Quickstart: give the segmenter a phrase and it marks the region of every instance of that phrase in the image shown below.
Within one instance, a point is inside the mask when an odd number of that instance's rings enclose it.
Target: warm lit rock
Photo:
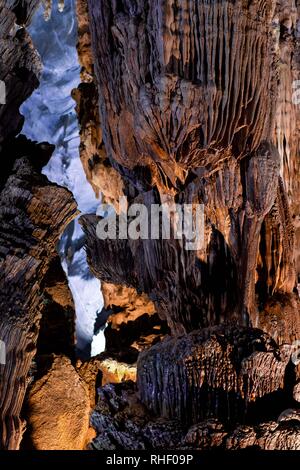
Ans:
[[[224,443],[224,438],[228,435],[224,428],[223,424],[216,419],[211,419],[194,425],[188,430],[187,434],[184,438],[182,444],[188,447],[201,450],[209,450],[209,449],[222,446]]]
[[[70,360],[62,356],[54,357],[53,363],[50,369],[42,378],[37,380],[30,390],[27,402],[28,414],[28,426],[32,445],[34,449],[41,450],[82,450],[86,443],[88,437],[90,406],[88,388],[71,364]]]
[[[110,358],[108,358],[101,361],[102,382],[102,386],[108,383],[119,383],[125,381],[131,380],[135,382],[136,380],[136,365],[131,365],[117,361]]]
[[[265,450],[300,450],[300,426],[291,421],[290,423],[285,423],[285,425],[279,425],[275,422],[262,423],[256,427],[246,426],[240,426],[230,435],[228,437],[226,441],[226,448],[232,450],[251,448]]]
[[[0,340],[6,343],[6,364],[0,366],[0,449],[18,449],[25,429],[24,412],[29,423],[23,444],[38,449],[84,449],[89,442],[89,448],[102,450],[171,449],[229,449],[300,450],[299,397],[300,368],[294,356],[300,336],[298,281],[300,270],[300,188],[299,169],[300,133],[299,79],[300,63],[299,5],[292,0],[197,0],[117,0],[77,0],[78,48],[82,83],[73,91],[80,129],[80,155],[85,174],[95,193],[120,212],[118,198],[126,194],[129,204],[142,203],[149,209],[152,204],[202,204],[204,208],[203,247],[190,251],[172,234],[169,240],[100,240],[95,230],[100,219],[95,213],[81,217],[88,261],[94,274],[101,280],[105,305],[96,320],[95,334],[106,327],[106,352],[86,362],[74,361],[74,305],[57,257],[56,244],[66,225],[77,215],[73,196],[40,174],[53,149],[49,144],[35,144],[19,135],[24,121],[18,109],[38,85],[42,65],[25,28],[40,3],[45,6],[45,18],[50,20],[52,0],[1,0],[0,5],[0,80],[6,91],[0,107]],[[62,12],[64,1],[55,2]],[[29,397],[23,408],[26,389]]]

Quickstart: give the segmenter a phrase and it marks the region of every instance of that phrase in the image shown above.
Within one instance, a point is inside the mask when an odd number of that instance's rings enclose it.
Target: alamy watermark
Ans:
[[[151,204],[149,207],[143,204],[133,204],[128,206],[126,196],[120,198],[119,202],[120,212],[119,216],[108,204],[102,204],[99,209],[104,216],[99,222],[97,226],[96,232],[99,239],[104,240],[109,239],[114,240],[118,239],[123,240],[127,239],[136,240],[140,239],[145,240],[149,239],[153,240],[157,240],[161,239],[166,240],[173,239],[182,240],[184,249],[197,251],[204,247],[204,204],[177,204],[172,202],[168,202],[160,204]]]
[[[0,81],[0,105],[2,104],[6,104],[6,89],[5,82],[1,80]]]
[[[292,94],[292,101],[294,105],[299,105],[300,103],[300,80],[295,80],[294,82],[293,80],[292,86],[293,90],[294,90]]]
[[[6,363],[6,346],[4,341],[0,340],[0,365],[5,365]]]

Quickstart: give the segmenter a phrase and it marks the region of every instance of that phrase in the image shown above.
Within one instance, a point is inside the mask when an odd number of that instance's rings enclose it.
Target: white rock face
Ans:
[[[79,146],[80,142],[78,124],[75,109],[75,103],[71,97],[71,90],[77,87],[80,82],[80,68],[76,51],[77,33],[77,27],[75,11],[75,0],[69,0],[61,13],[54,7],[49,21],[45,22],[43,7],[38,11],[33,20],[30,31],[33,41],[41,56],[44,67],[40,87],[23,106],[21,111],[25,118],[25,124],[22,132],[32,140],[45,141],[56,145],[56,149],[50,161],[43,171],[50,180],[69,189],[73,194],[82,213],[95,213],[99,203],[91,187],[86,178],[79,156]],[[83,234],[77,220],[71,223],[61,239],[59,247],[63,266],[67,274],[75,302],[77,319],[76,329],[77,333],[77,346],[80,353],[88,353],[93,337],[93,330],[96,313],[102,309],[103,300],[100,288],[100,282],[90,272],[83,247]],[[97,342],[97,346],[93,345],[93,353],[96,354],[105,348],[103,335]]]

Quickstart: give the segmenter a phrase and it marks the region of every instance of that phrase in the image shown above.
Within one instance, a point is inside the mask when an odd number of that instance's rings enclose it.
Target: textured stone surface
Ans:
[[[112,358],[102,359],[101,363],[102,381],[102,385],[105,385],[107,383],[117,383],[128,380],[136,381],[136,365],[134,364],[130,365],[113,359]]]
[[[125,448],[129,450],[140,449],[145,449],[145,445],[140,434],[140,427],[141,423],[145,423],[145,408],[139,403],[135,393],[135,389],[132,382],[125,382],[127,383],[114,385],[110,384],[105,386],[99,390],[99,394],[98,403],[91,417],[91,425],[96,429],[97,436],[90,446],[91,448],[101,450],[113,450],[117,448]]]
[[[64,354],[69,357],[73,357],[75,352],[75,308],[73,300],[65,273],[62,268],[59,256],[57,254],[51,261],[47,272],[42,283],[42,305],[40,329],[37,345],[37,356],[53,353],[58,354]]]
[[[270,2],[199,2],[195,3],[175,2],[104,2],[100,5],[90,0],[89,8],[91,31],[100,101],[100,118],[108,163],[120,173],[129,202],[159,203],[167,199],[171,203],[175,194],[178,202],[199,202],[205,205],[205,246],[202,253],[185,253],[177,242],[98,242],[95,235],[96,217],[86,217],[83,222],[87,237],[88,255],[95,274],[105,282],[118,284],[149,294],[161,318],[167,320],[173,334],[183,333],[232,319],[261,328],[281,344],[290,344],[299,337],[299,300],[295,292],[296,279],[294,230],[297,226],[298,188],[297,133],[298,111],[291,101],[291,92],[298,67],[296,48],[296,10],[290,1],[278,2],[276,6]],[[198,423],[204,415],[199,404],[200,388],[207,408],[214,415],[222,414],[222,395],[228,399],[232,419],[245,413],[243,401],[252,403],[273,394],[284,387],[290,346],[279,348],[267,335],[247,329],[232,335],[221,329],[208,334],[196,332],[180,339],[168,339],[141,354],[138,382],[140,395],[151,411],[163,416],[196,422],[181,443],[203,449],[218,446],[233,447],[234,437],[225,438],[228,432],[222,424],[214,420]],[[271,422],[243,428],[246,438],[236,440],[236,447],[256,446],[262,448],[297,449],[298,427],[288,415],[285,425]],[[97,437],[95,447],[115,445],[132,448],[132,439],[111,421],[112,433]],[[99,416],[94,418],[97,431],[102,430],[103,422]],[[153,447],[166,441],[154,433]],[[240,402],[241,409],[235,412],[231,397]],[[142,440],[140,430],[138,446],[148,445]],[[165,421],[161,426],[167,430],[170,423]],[[169,442],[175,442],[167,431]],[[150,429],[158,429],[151,422]],[[113,321],[118,324],[118,313]]]
[[[86,0],[77,0],[78,36],[78,55],[81,66],[81,83],[77,89],[73,90],[73,97],[77,104],[76,110],[80,127],[80,156],[85,173],[97,196],[101,193],[103,202],[109,203],[118,208],[118,201],[119,197],[122,193],[123,185],[121,177],[117,171],[110,165],[103,142],[98,105],[98,92],[95,78],[94,67],[94,60],[92,55],[91,40],[88,12],[88,6]]]
[[[300,450],[300,428],[299,423],[291,421],[283,425],[279,425],[275,422],[271,422],[263,423],[256,427],[240,426],[226,439],[226,448],[230,450],[235,450],[249,448],[254,448],[264,450]]]
[[[299,271],[299,209],[300,205],[299,162],[299,107],[295,102],[294,92],[299,73],[299,5],[292,0],[209,1],[165,0],[78,1],[79,35],[78,51],[82,67],[82,84],[74,92],[81,131],[81,161],[94,190],[119,211],[117,198],[124,193],[131,203],[202,203],[205,210],[204,245],[198,252],[187,252],[178,240],[99,241],[96,235],[97,216],[89,215],[82,219],[90,265],[108,293],[105,315],[111,309],[107,331],[108,349],[115,354],[73,367],[65,358],[57,357],[51,370],[34,384],[29,418],[35,447],[83,448],[88,430],[87,418],[91,407],[98,401],[91,420],[97,434],[90,447],[97,449],[224,448],[299,449],[299,412],[297,408],[299,369],[289,362],[293,342],[300,338],[299,299],[296,288]],[[55,255],[55,244],[65,224],[75,215],[76,208],[69,192],[48,183],[39,170],[52,151],[46,144],[35,145],[15,136],[23,124],[18,108],[38,84],[41,63],[24,28],[17,30],[15,23],[28,24],[39,1],[6,0],[0,3],[0,79],[6,82],[8,103],[0,106],[1,175],[0,180],[0,273],[0,339],[7,341],[7,365],[1,367],[0,398],[1,448],[18,448],[24,428],[19,414],[29,379],[28,372],[36,348],[49,353],[45,329],[52,338],[61,325],[66,334],[57,335],[60,352],[72,351],[72,321],[50,315],[43,302],[50,299],[52,307],[66,301],[61,313],[73,308],[64,282],[55,271],[52,284],[46,281]],[[107,384],[96,392],[100,381],[121,381],[136,373],[133,365],[139,350],[138,388],[132,383]],[[131,366],[119,363],[126,348],[136,350]],[[46,411],[46,405],[61,417],[59,433],[55,434],[52,415]],[[143,351],[162,337],[161,321],[167,322],[171,336]],[[68,370],[69,388],[56,371]],[[71,417],[70,403],[74,398],[76,413]],[[266,407],[270,415],[266,421],[260,412]],[[77,388],[81,390],[79,396],[69,396]],[[145,318],[152,328],[143,330]],[[49,426],[40,430],[46,416]],[[47,400],[35,399],[45,392]],[[41,314],[43,319],[37,344]]]
[[[103,283],[102,289],[104,300],[104,308],[95,324],[95,330],[100,327],[106,322],[106,327],[104,332],[106,340],[106,351],[116,356],[119,355],[121,360],[128,361],[130,356],[135,362],[139,351],[147,348],[160,341],[168,331],[166,323],[161,321],[156,313],[154,303],[144,294],[138,294],[136,289],[114,284]]]
[[[205,245],[201,253],[185,253],[177,242],[139,241],[135,243],[98,241],[95,232],[96,219],[92,217],[82,219],[88,238],[88,254],[96,275],[103,280],[134,287],[150,295],[161,318],[166,319],[173,333],[181,333],[215,324],[232,318],[245,325],[260,326],[260,314],[275,293],[286,294],[291,310],[277,335],[281,342],[292,342],[299,334],[298,301],[293,301],[292,292],[296,285],[294,231],[298,193],[291,172],[296,176],[298,165],[297,153],[299,136],[288,129],[287,116],[294,117],[293,126],[297,122],[298,110],[290,98],[298,64],[296,24],[297,11],[289,0],[274,4],[270,1],[198,2],[190,4],[184,1],[148,2],[137,1],[131,6],[127,1],[98,3],[93,0],[88,1],[91,36],[99,94],[101,124],[106,153],[111,165],[121,174],[129,203],[142,202],[147,205],[164,202],[203,203],[205,207]],[[283,71],[286,67],[293,71],[287,76]],[[178,286],[175,297],[173,285]],[[291,322],[293,333],[288,332]]]
[[[6,104],[0,104],[0,151],[2,163],[0,185],[0,339],[6,343],[6,364],[0,366],[0,449],[18,449],[26,424],[20,417],[21,410],[27,387],[30,380],[29,373],[32,361],[35,354],[41,316],[43,309],[44,284],[43,279],[48,271],[50,262],[56,255],[56,244],[63,229],[76,215],[76,204],[68,191],[49,182],[41,173],[41,169],[48,161],[53,151],[53,147],[47,143],[37,144],[31,142],[22,136],[15,138],[16,134],[20,132],[23,120],[19,112],[19,105],[37,88],[41,65],[40,60],[25,29],[16,27],[15,23],[23,25],[28,23],[39,2],[31,0],[26,2],[16,1],[0,2],[0,80],[5,81],[6,93]]]
[[[132,382],[123,382],[125,383],[115,385],[111,384],[106,385],[99,390],[99,401],[92,415],[91,422],[96,431],[97,436],[90,445],[90,449],[105,450],[123,449],[132,450],[175,448],[180,442],[184,430],[178,421],[152,420],[151,416],[137,398],[135,386]]]
[[[294,400],[297,400],[295,401],[300,402],[300,382],[299,382],[294,386],[293,391],[293,396]]]
[[[0,104],[0,145],[8,137],[12,137],[20,131],[23,123],[23,119],[19,112],[19,107],[38,85],[38,81],[41,71],[41,63],[38,55],[32,44],[30,37],[24,28],[18,30],[15,26],[16,21],[26,22],[30,17],[32,12],[39,3],[39,0],[31,0],[27,3],[20,0],[13,2],[1,0],[0,6],[0,80],[4,81],[6,90],[6,104]]]
[[[259,330],[243,328],[214,327],[194,332],[179,338],[167,338],[160,343],[140,354],[138,362],[138,384],[141,401],[156,415],[171,419],[177,418],[188,424],[195,423],[210,416],[218,416],[233,422],[242,419],[246,412],[248,403],[253,402],[278,390],[284,386],[285,371],[290,355],[290,350],[280,350],[274,341],[266,334]]]
[[[188,430],[186,435],[183,439],[182,444],[188,448],[192,448],[202,450],[207,450],[218,447],[221,447],[224,443],[227,433],[224,428],[224,425],[216,419],[210,419],[194,425]]]
[[[123,363],[119,360],[112,358],[106,353],[101,353],[101,354],[85,362],[77,361],[76,368],[77,371],[84,381],[88,386],[90,395],[91,407],[92,409],[97,402],[97,390],[99,386],[102,386],[108,383],[118,383],[130,380],[134,382],[136,381],[136,364],[131,364]]]
[[[102,136],[109,164],[120,173],[129,204],[144,203],[149,209],[151,204],[202,203],[205,211],[204,246],[197,252],[187,252],[178,240],[100,240],[95,233],[99,218],[92,215],[82,218],[89,262],[95,274],[102,282],[121,285],[144,293],[152,300],[161,319],[167,321],[172,337],[139,354],[138,383],[140,396],[151,412],[169,419],[176,417],[196,425],[206,417],[225,415],[231,421],[247,418],[247,411],[258,403],[273,410],[272,419],[276,420],[273,398],[281,390],[290,395],[298,372],[289,362],[292,345],[300,336],[299,299],[296,289],[299,266],[299,154],[299,110],[291,94],[299,73],[299,37],[297,26],[299,12],[291,0],[283,0],[276,3],[267,0],[244,2],[237,0],[231,2],[141,1],[99,2],[88,0],[90,29],[99,99]],[[276,448],[296,448],[297,427],[287,431],[279,423],[275,430],[271,422],[265,425],[259,444],[260,430],[251,427],[250,433],[256,446],[268,448],[268,435]],[[199,448],[225,444],[224,429],[216,427],[221,439],[213,440],[214,428],[211,423],[209,429],[199,427]],[[213,328],[222,322],[252,328],[228,327]],[[197,432],[191,431],[191,439],[197,440]]]
[[[28,412],[28,425],[30,432],[30,436],[33,448],[37,450],[81,450],[85,447],[89,425],[90,403],[88,389],[86,385],[76,372],[69,359],[62,356],[54,357],[53,363],[49,371],[30,388],[27,402]]]
[[[88,1],[100,96],[103,105],[101,118],[104,130],[104,140],[111,156],[126,167],[148,164],[157,168],[157,179],[163,187],[176,186],[176,177],[183,182],[188,169],[208,162],[215,163],[218,158],[217,148],[224,149],[232,144],[238,152],[247,147],[255,148],[263,137],[267,137],[269,121],[264,118],[272,116],[272,58],[268,51],[271,46],[271,4],[263,0],[246,4],[240,1],[230,2],[183,2],[136,1],[133,6],[125,0],[119,3],[107,1],[99,4],[94,0]]]
[[[35,350],[41,315],[42,299],[41,284],[51,258],[55,255],[55,248],[59,235],[66,225],[76,214],[76,205],[70,193],[66,190],[48,182],[34,167],[29,155],[16,160],[13,170],[0,195],[0,217],[1,221],[0,246],[0,297],[1,319],[0,323],[1,339],[6,342],[7,354],[6,366],[1,366],[1,400],[0,404],[2,433],[1,431],[2,445],[14,448],[18,445],[21,422],[19,416],[26,389],[28,372]]]
[[[200,450],[223,449],[232,450],[245,449],[278,450],[299,450],[300,440],[299,411],[286,409],[284,422],[268,421],[255,425],[237,425],[233,431],[231,426],[215,418],[210,418],[199,422],[189,427],[177,420],[167,420],[163,418],[154,418],[137,399],[136,390],[132,382],[127,382],[122,384],[105,386],[99,390],[99,401],[92,416],[92,423],[97,435],[90,444],[90,449],[105,450],[136,450],[140,449],[157,450],[175,449],[180,450]],[[294,418],[297,412],[297,419]]]

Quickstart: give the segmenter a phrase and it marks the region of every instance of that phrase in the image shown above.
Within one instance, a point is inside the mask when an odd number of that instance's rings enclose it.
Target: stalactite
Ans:
[[[49,21],[51,18],[52,8],[53,4],[53,0],[41,0],[43,1],[44,11],[44,15],[45,21]],[[58,0],[58,4],[57,7],[59,12],[63,12],[65,7],[65,3],[64,0]]]
[[[64,0],[58,0],[58,10],[59,12],[63,12],[64,10],[65,4]]]
[[[44,10],[44,15],[45,21],[49,21],[51,17],[52,7],[52,0],[43,0]]]

